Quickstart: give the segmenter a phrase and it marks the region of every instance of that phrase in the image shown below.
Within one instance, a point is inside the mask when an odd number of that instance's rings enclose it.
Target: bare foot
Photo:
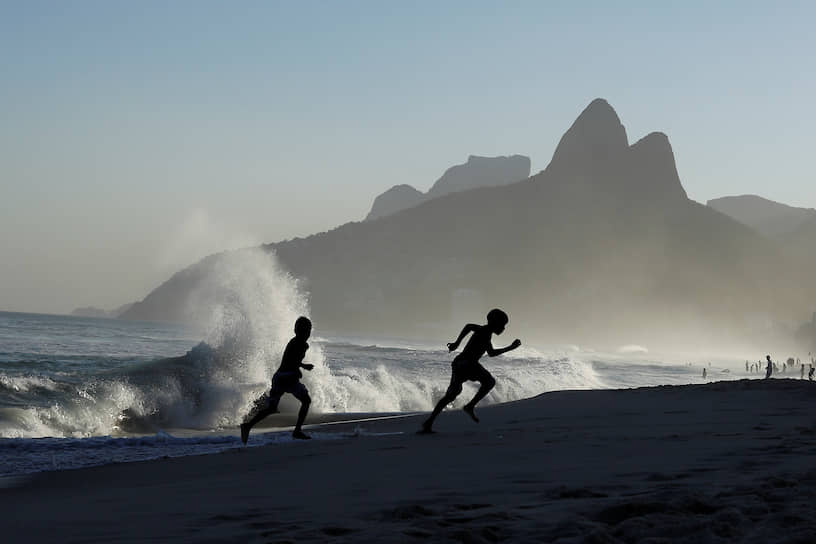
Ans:
[[[437,432],[432,429],[431,425],[426,422],[425,421],[419,431],[417,431],[417,434],[434,434]]]
[[[476,416],[474,411],[474,407],[467,405],[463,406],[463,411],[467,413],[474,421],[478,423],[479,421],[478,417]]]
[[[292,434],[293,438],[298,439],[304,440],[308,440],[312,438],[308,435],[307,435],[300,430],[294,430]]]

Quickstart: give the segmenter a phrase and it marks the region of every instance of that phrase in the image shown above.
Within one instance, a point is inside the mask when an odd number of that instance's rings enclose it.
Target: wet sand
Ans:
[[[142,542],[147,540],[181,542],[499,542],[757,542],[813,543],[816,532],[816,382],[776,379],[618,390],[553,392],[528,400],[481,408],[477,425],[461,411],[446,411],[437,421],[438,435],[415,435],[423,415],[310,427],[317,440],[235,449],[217,454],[149,461],[39,474],[0,491],[0,533],[7,542]]]

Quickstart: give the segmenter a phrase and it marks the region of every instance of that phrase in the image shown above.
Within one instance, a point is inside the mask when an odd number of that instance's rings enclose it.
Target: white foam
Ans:
[[[309,315],[307,299],[296,279],[281,269],[274,255],[259,249],[236,251],[215,259],[208,273],[188,301],[187,312],[205,332],[204,337],[209,345],[222,347],[217,352],[204,345],[194,348],[185,359],[146,363],[117,374],[106,374],[77,387],[74,395],[45,407],[24,409],[5,421],[0,437],[91,437],[159,428],[219,429],[237,427],[253,403],[268,388],[285,346],[293,334],[294,321],[301,315]],[[316,365],[312,372],[304,371],[304,380],[313,399],[312,412],[397,412],[430,410],[447,388],[453,355],[444,350],[430,350],[350,346],[347,352],[356,354],[328,364],[324,347],[313,339],[305,361]],[[555,389],[604,387],[590,365],[580,359],[580,352],[570,348],[561,353],[542,353],[525,346],[509,354],[483,362],[499,381],[486,402],[500,402],[520,399]],[[26,377],[13,382],[16,387],[57,386],[47,378]],[[296,411],[297,403],[285,396],[281,409]],[[476,388],[469,384],[457,403],[465,403]]]
[[[646,347],[634,344],[627,344],[617,348],[616,352],[622,354],[646,354],[650,351]]]
[[[37,388],[51,390],[56,390],[59,384],[47,377],[28,374],[24,375],[12,375],[0,372],[0,384],[3,388],[17,392],[26,392]]]

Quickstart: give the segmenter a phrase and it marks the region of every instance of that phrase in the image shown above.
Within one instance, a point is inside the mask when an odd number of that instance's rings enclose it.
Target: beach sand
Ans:
[[[438,435],[415,435],[423,415],[363,422],[316,426],[308,429],[323,439],[230,450],[224,453],[43,473],[0,491],[0,531],[4,542],[419,542],[679,542],[816,543],[816,382],[772,379],[634,389],[550,392],[532,399],[477,409],[482,421],[476,425],[460,410],[445,411],[437,421]]]

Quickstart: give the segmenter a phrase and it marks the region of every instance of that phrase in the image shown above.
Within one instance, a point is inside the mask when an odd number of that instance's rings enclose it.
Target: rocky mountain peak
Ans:
[[[526,179],[530,176],[531,162],[529,157],[520,155],[489,157],[470,155],[466,163],[448,168],[427,193],[423,193],[409,185],[398,185],[376,197],[371,209],[365,220],[370,220],[390,215],[399,211],[416,206],[422,202],[449,194],[482,187],[497,186],[512,183]]]
[[[625,128],[621,123],[616,112],[606,100],[598,98],[592,101],[583,111],[572,125],[562,137],[554,153],[553,158],[548,169],[558,169],[583,170],[582,165],[602,165],[607,162],[613,161],[628,148],[628,141]],[[588,174],[595,172],[581,172]]]
[[[680,181],[672,148],[667,136],[661,132],[652,132],[634,144],[629,149],[629,167],[628,178],[631,182],[630,193],[644,200],[663,199],[687,199],[687,194]]]
[[[383,193],[376,197],[371,209],[365,220],[367,221],[390,215],[397,212],[417,205],[425,199],[425,195],[423,193],[411,186],[406,184],[400,184],[392,187]]]
[[[529,157],[519,155],[492,157],[486,157],[470,155],[466,163],[449,168],[434,184],[427,194],[427,198],[434,198],[455,192],[488,186],[498,186],[523,180],[529,177],[531,165]]]

